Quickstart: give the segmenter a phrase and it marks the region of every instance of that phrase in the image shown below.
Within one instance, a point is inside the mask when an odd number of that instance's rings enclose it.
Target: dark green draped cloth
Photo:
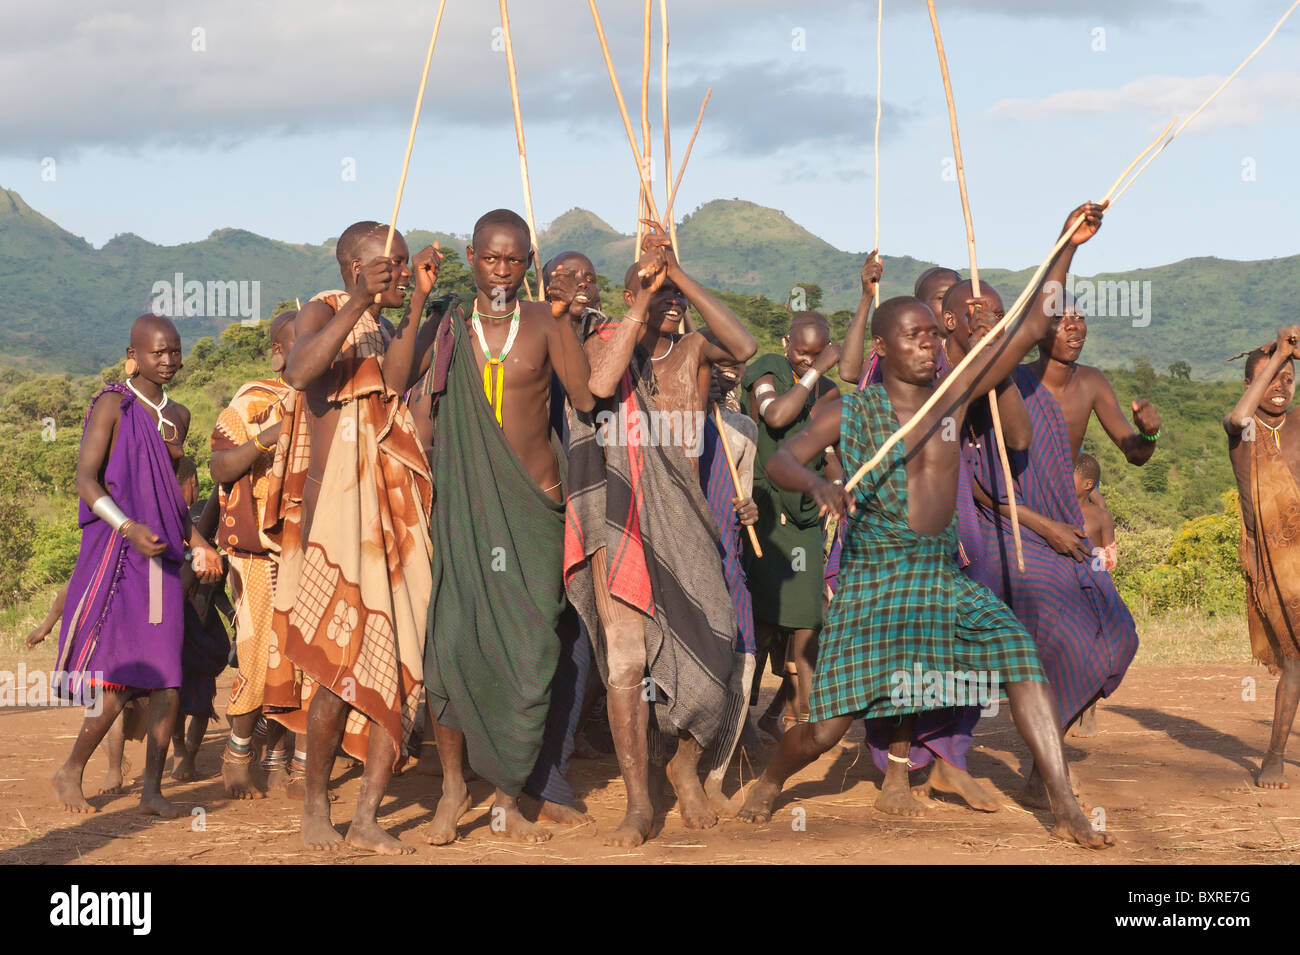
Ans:
[[[510,795],[519,794],[539,755],[560,645],[555,631],[565,601],[561,568],[564,531],[564,506],[541,491],[510,447],[486,400],[462,312],[449,317],[452,334],[438,343],[452,351],[444,385],[435,380],[433,391],[438,396],[432,458],[435,500],[431,516],[433,590],[429,611],[424,673],[431,711],[439,722],[465,734],[469,762],[476,772]]]

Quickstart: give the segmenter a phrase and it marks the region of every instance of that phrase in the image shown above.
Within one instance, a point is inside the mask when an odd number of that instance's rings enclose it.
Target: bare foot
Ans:
[[[222,777],[225,790],[228,796],[233,799],[264,799],[265,793],[254,784],[251,772],[251,760],[243,762],[222,761]]]
[[[1269,751],[1264,757],[1256,783],[1257,787],[1268,789],[1288,789],[1289,785],[1284,779],[1284,769],[1285,763],[1284,754],[1279,754]]]
[[[1083,738],[1088,738],[1098,736],[1097,719],[1097,703],[1093,704],[1085,709],[1077,723],[1068,731],[1067,736]]]
[[[183,812],[159,793],[149,793],[142,795],[139,810],[146,815],[155,815],[163,818],[172,819],[181,817]]]
[[[781,791],[781,785],[769,779],[765,774],[754,782],[747,793],[745,801],[737,815],[742,820],[755,823],[766,823],[771,819],[774,801]]]
[[[1000,807],[999,801],[986,790],[965,771],[957,768],[940,759],[935,759],[927,787],[936,791],[960,796],[972,809],[984,812],[996,812]]]
[[[125,777],[125,770],[114,770],[110,769],[107,773],[104,782],[98,791],[98,795],[120,795],[128,793],[134,780]]]
[[[1109,834],[1096,830],[1091,824],[1078,806],[1074,804],[1066,811],[1058,816],[1056,824],[1051,831],[1051,835],[1066,842],[1074,842],[1086,848],[1097,849],[1107,848],[1116,844],[1115,838]]]
[[[887,779],[880,792],[874,805],[877,810],[887,814],[911,817],[917,817],[925,814],[927,808],[914,798],[906,780],[906,775],[898,777],[904,781],[901,786],[890,783]]]
[[[576,826],[585,825],[593,822],[592,818],[574,807],[556,803],[548,800],[539,800],[537,808],[539,817],[564,826]]]
[[[1023,789],[1018,797],[1018,801],[1027,808],[1050,811],[1051,807],[1045,786],[1035,766],[1032,770]],[[1068,772],[1072,793],[1076,799],[1081,798],[1081,788],[1072,767]]]
[[[629,806],[626,815],[617,829],[604,838],[604,844],[611,847],[632,848],[640,846],[650,836],[653,820],[653,811],[649,806],[641,807]]]
[[[736,799],[728,798],[722,791],[722,780],[707,779],[704,786],[704,791],[710,807],[715,812],[719,818],[728,818],[735,817],[739,808]]]
[[[180,782],[187,782],[195,780],[197,776],[195,764],[195,755],[187,752],[178,756],[174,767],[170,775],[174,779]]]
[[[678,752],[668,764],[666,768],[667,776],[677,796],[679,809],[685,825],[689,829],[706,829],[715,826],[718,821],[718,816],[711,806],[698,777],[694,761],[687,761],[684,756],[685,746],[679,745]]]
[[[517,842],[538,843],[550,840],[553,836],[550,832],[525,818],[519,810],[517,805],[512,801],[507,805],[493,804],[490,813],[490,829],[495,834]]]
[[[266,782],[267,792],[282,789],[287,790],[290,783],[290,777],[288,771],[283,767],[276,767],[267,772]]]
[[[442,777],[442,764],[436,746],[421,744],[420,753],[414,772],[421,775]]]
[[[435,811],[435,816],[426,833],[427,842],[432,845],[447,845],[455,842],[458,836],[457,828],[460,818],[472,807],[472,800],[466,788],[462,787],[457,793],[445,789]]]
[[[401,855],[415,853],[415,847],[405,844],[382,829],[372,819],[360,822],[354,820],[349,828],[346,840],[348,845],[382,855]]]
[[[56,797],[66,812],[90,814],[98,811],[86,801],[82,792],[81,780],[66,764],[54,776],[52,782]]]
[[[343,838],[333,827],[327,804],[323,811],[314,811],[304,808],[301,826],[301,833],[304,844],[312,850],[330,851],[337,850],[343,843]]]

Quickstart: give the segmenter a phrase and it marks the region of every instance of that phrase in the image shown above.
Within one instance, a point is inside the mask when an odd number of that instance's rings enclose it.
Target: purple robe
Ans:
[[[1016,565],[1010,521],[981,507],[977,509],[988,562],[976,578],[1005,600],[1037,643],[1043,668],[1056,695],[1063,724],[1069,724],[1099,693],[1107,697],[1117,688],[1136,651],[1138,640],[1134,622],[1100,558],[1079,562],[1058,553],[1042,538],[1021,524],[1025,571],[1022,575]],[[1033,426],[1033,439],[1028,452],[1009,452],[1018,502],[1047,518],[1085,528],[1073,481],[1073,458],[1068,430],[1059,404],[1027,364],[1017,367],[1014,378],[1025,400]],[[976,443],[975,477],[995,500],[1006,501],[1001,468],[990,426],[984,429]]]
[[[966,754],[973,742],[973,731],[980,716],[980,707],[956,707],[950,709],[928,710],[918,713],[909,758],[912,769],[927,767],[937,756],[960,770],[966,770]],[[957,498],[959,541],[958,565],[969,575],[971,561],[982,559],[982,544],[975,516],[969,481],[968,441],[963,430],[962,451],[962,467],[959,471]],[[896,721],[883,718],[865,720],[866,741],[875,765],[883,772],[887,770],[890,730]],[[826,581],[833,589],[837,580],[845,523],[843,522],[826,563]],[[859,384],[859,390],[881,380],[878,357],[873,352]],[[936,381],[950,370],[946,349],[941,348],[936,365]]]
[[[700,462],[700,478],[711,512],[720,534],[722,545],[723,576],[736,613],[738,632],[735,650],[750,654],[756,653],[752,600],[741,561],[742,556],[741,525],[732,502],[736,494],[725,452],[721,447],[716,423],[711,416],[705,419],[703,450]]]
[[[55,688],[78,699],[91,687],[145,691],[180,687],[184,618],[180,571],[188,525],[187,509],[167,448],[151,415],[125,384],[112,384],[98,393],[91,403],[110,391],[121,395],[121,417],[102,483],[124,514],[148,527],[167,544],[151,574],[151,562],[81,502],[78,514],[82,535],[78,559],[71,578],[61,631],[56,681],[66,673],[66,683]],[[151,612],[162,617],[160,623],[150,623]]]

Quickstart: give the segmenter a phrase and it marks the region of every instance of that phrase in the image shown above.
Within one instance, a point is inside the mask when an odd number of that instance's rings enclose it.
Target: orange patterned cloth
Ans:
[[[309,412],[300,392],[289,395],[271,474],[264,528],[279,528],[281,555],[275,597],[273,631],[284,653],[303,673],[299,711],[275,716],[294,732],[305,733],[308,704],[316,686],[324,686],[351,705],[342,740],[345,752],[364,760],[372,720],[394,740],[393,768],[402,766],[406,736],[422,716],[424,635],[432,582],[428,516],[433,490],[429,468],[410,413],[400,394],[384,380],[381,361],[389,336],[367,311],[349,334],[337,358],[325,373],[331,406],[338,410],[337,423],[328,447],[313,448]],[[303,533],[303,500],[313,455],[323,462],[315,515]],[[349,300],[347,293],[332,290],[313,297],[337,310]]]
[[[231,484],[218,484],[220,511],[218,542],[226,551],[248,554],[266,554],[279,549],[263,528],[272,458],[265,455],[258,457],[248,472]],[[280,421],[284,413],[284,401],[293,390],[279,379],[260,379],[247,382],[238,390],[227,408],[222,411],[212,433],[210,444],[213,451],[237,449]]]
[[[1254,519],[1253,530],[1244,521],[1239,556],[1248,581],[1247,614],[1253,657],[1275,670],[1281,657],[1291,658],[1300,657],[1300,487],[1279,446],[1272,440],[1258,438],[1250,442],[1249,497]]]

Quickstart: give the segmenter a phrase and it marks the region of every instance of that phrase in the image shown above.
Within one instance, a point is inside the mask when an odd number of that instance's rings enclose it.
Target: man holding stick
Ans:
[[[1017,727],[1044,771],[1056,823],[1052,835],[1096,849],[1113,844],[1112,837],[1093,830],[1072,794],[1054,705],[1028,634],[992,593],[958,573],[951,556],[957,545],[955,505],[961,463],[959,441],[942,439],[946,424],[964,421],[971,403],[1001,382],[1047,330],[1048,318],[1037,309],[1015,321],[990,349],[950,376],[949,391],[913,424],[912,418],[932,394],[940,341],[934,315],[917,298],[899,297],[883,304],[873,320],[873,344],[881,363],[883,382],[829,404],[805,431],[779,450],[767,467],[777,486],[809,493],[828,511],[850,514],[839,587],[823,633],[813,695],[813,721],[786,733],[776,756],[749,793],[740,817],[765,822],[786,780],[838,742],[858,715],[897,717],[888,760],[906,765],[917,713],[926,708],[921,687],[909,685],[914,671],[935,672],[945,683],[970,680],[971,672],[1006,687]],[[840,443],[846,470],[862,465],[903,422],[916,429],[851,496],[803,467],[831,444]],[[1083,241],[1100,226],[1096,207],[1090,207],[1076,238]],[[912,798],[904,786],[892,798],[901,804]],[[987,320],[973,299],[976,324]]]
[[[1252,656],[1275,672],[1280,668],[1271,738],[1256,781],[1258,788],[1289,789],[1284,779],[1285,751],[1300,697],[1300,552],[1294,532],[1300,507],[1300,442],[1284,426],[1297,418],[1291,407],[1295,393],[1294,359],[1300,356],[1300,325],[1280,329],[1276,341],[1252,352],[1246,357],[1244,394],[1224,420],[1231,460],[1240,496],[1243,531],[1238,554],[1247,579],[1247,610]]]
[[[275,591],[274,640],[303,672],[302,709],[275,717],[307,741],[302,837],[308,848],[334,850],[345,840],[332,826],[327,786],[338,747],[366,764],[361,791],[346,842],[384,855],[415,851],[381,829],[375,816],[391,774],[403,764],[406,737],[421,715],[423,642],[430,547],[426,513],[433,497],[428,465],[403,394],[411,385],[416,366],[415,345],[422,308],[435,280],[440,253],[431,246],[412,261],[417,280],[410,307],[392,339],[377,319],[381,307],[402,307],[411,273],[405,241],[384,225],[364,220],[345,229],[335,249],[345,290],[319,293],[300,311],[283,378],[295,391],[286,401],[268,493],[265,522],[281,534],[281,554]]]
[[[688,828],[707,828],[718,821],[698,777],[699,756],[743,706],[743,695],[730,690],[733,669],[744,660],[735,650],[737,623],[723,574],[718,534],[698,477],[705,404],[700,385],[715,362],[745,361],[755,352],[755,341],[733,313],[681,269],[661,226],[651,222],[642,259],[627,270],[624,297],[630,310],[620,323],[587,329],[586,348],[592,360],[591,391],[601,398],[596,414],[578,413],[571,418],[570,481],[564,564],[567,592],[597,643],[597,663],[607,684],[610,725],[628,795],[627,815],[606,844],[633,848],[649,837],[654,813],[649,787],[650,742],[647,737],[653,710],[656,749],[668,733],[678,738],[677,751],[666,769]],[[716,341],[702,333],[672,334],[691,304],[699,310]]]

